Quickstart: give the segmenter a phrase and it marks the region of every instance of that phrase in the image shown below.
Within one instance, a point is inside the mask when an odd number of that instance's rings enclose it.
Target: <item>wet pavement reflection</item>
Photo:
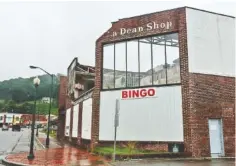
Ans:
[[[76,166],[84,165],[91,166],[100,166],[104,165],[103,158],[89,154],[90,153],[71,147],[67,147],[65,148],[48,149],[46,150],[35,151],[35,159],[31,161],[27,160],[28,153],[22,153],[14,154],[7,156],[6,160],[9,162],[20,163],[29,165],[46,166],[67,166],[71,165]]]

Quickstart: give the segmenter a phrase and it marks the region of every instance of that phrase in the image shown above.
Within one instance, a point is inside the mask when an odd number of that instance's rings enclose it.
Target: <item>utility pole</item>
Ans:
[[[115,128],[114,132],[115,130],[114,135],[114,148],[113,157],[113,161],[117,160],[116,159],[116,140],[117,132],[117,128],[119,125],[119,114],[120,104],[118,99],[116,99],[115,107],[115,111],[114,126],[114,130]]]

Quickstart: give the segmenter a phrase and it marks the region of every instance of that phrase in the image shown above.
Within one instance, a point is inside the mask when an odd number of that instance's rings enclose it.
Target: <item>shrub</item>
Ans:
[[[133,152],[136,148],[137,142],[128,142],[127,145],[127,149],[128,147],[129,154],[132,154]]]

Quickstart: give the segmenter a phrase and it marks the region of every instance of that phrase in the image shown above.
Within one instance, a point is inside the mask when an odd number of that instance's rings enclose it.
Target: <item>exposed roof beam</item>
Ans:
[[[177,43],[176,45],[174,45],[166,44],[166,46],[169,46],[178,47]],[[150,42],[140,41],[141,43],[145,43],[150,44]],[[165,44],[162,44],[154,43],[152,44],[159,45],[163,45],[164,47]]]
[[[95,73],[90,73],[86,71],[84,72],[79,71],[75,71],[76,74],[81,75],[87,76],[91,76],[95,77]]]

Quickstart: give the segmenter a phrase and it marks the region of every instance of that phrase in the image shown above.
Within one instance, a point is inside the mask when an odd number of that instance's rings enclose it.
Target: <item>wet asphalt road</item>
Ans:
[[[0,128],[0,166],[2,166],[1,163],[2,158],[7,155],[7,154],[12,153],[13,148],[15,147],[18,141],[24,132],[25,132],[27,131],[16,132],[12,132],[11,128],[7,131],[2,131],[2,128]]]
[[[204,161],[170,161],[146,160],[142,160],[138,161],[134,161],[124,162],[119,162],[112,165],[119,166],[235,166],[235,161],[223,160]]]
[[[11,150],[17,142],[22,134],[22,132],[12,132],[10,127],[9,131],[2,131],[1,127],[0,130],[0,155],[1,155],[11,152]]]

